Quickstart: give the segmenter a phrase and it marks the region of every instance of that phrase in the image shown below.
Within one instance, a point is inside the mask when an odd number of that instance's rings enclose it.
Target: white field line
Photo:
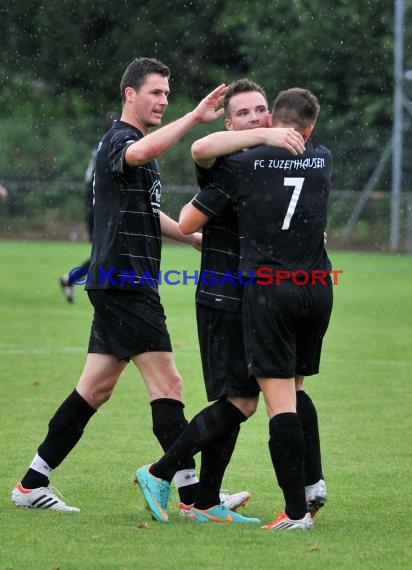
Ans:
[[[82,353],[86,354],[87,350],[87,346],[79,347],[70,346],[56,347],[47,346],[45,347],[22,347],[14,345],[4,345],[0,344],[0,354],[7,355],[49,354],[50,353]],[[341,359],[324,357],[321,361],[324,363],[341,364],[359,364],[375,366],[407,366],[412,367],[412,360],[395,360],[373,359]],[[179,346],[174,350],[179,351]]]
[[[328,358],[325,358],[320,361],[325,363],[352,364],[357,364],[376,365],[380,366],[384,365],[395,366],[412,366],[412,361],[402,360],[393,360],[371,359],[344,359]]]
[[[39,354],[62,353],[87,353],[87,347],[74,347],[70,346],[62,347],[17,347],[16,346],[10,347],[0,345],[0,354],[7,355],[20,355]]]

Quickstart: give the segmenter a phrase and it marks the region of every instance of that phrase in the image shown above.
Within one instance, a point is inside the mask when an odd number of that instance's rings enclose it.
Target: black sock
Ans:
[[[215,441],[203,450],[201,454],[201,466],[199,482],[198,493],[195,503],[196,508],[204,510],[216,505],[220,504],[220,491],[225,471],[231,459],[236,443],[240,429],[239,425],[228,434]]]
[[[178,400],[166,398],[160,398],[150,402],[152,413],[152,426],[153,432],[162,448],[166,452],[185,429],[188,424],[183,412],[184,404]]]
[[[297,411],[303,430],[305,442],[305,459],[304,463],[305,475],[305,485],[311,485],[317,482],[321,479],[324,479],[322,470],[321,457],[320,442],[317,413],[316,409],[311,399],[303,390],[299,390],[296,395],[297,399]]]
[[[231,432],[235,427],[239,426],[241,422],[246,420],[246,416],[235,406],[226,400],[219,400],[210,406],[204,409],[193,418],[183,433],[159,461],[155,463],[151,470],[154,475],[166,480],[171,481],[175,473],[182,468],[187,457],[195,455],[198,451],[202,450],[211,443],[226,434]]]
[[[269,448],[272,461],[276,474],[278,483],[283,492],[285,500],[285,512],[292,519],[300,519],[306,514],[306,505],[304,483],[304,438],[302,428],[297,414],[293,413],[281,413],[271,418],[269,425],[270,435],[269,444]]]
[[[168,450],[184,431],[188,424],[184,414],[184,404],[177,400],[165,398],[161,398],[151,401],[153,432],[160,444],[164,452]],[[188,504],[192,504],[197,496],[198,482],[178,487],[179,498],[182,503]],[[184,469],[195,469],[195,462],[193,455],[189,455],[184,458],[181,465],[177,470]],[[171,481],[175,473],[167,480]],[[155,476],[160,476],[154,473]]]
[[[23,478],[21,482],[22,486],[26,489],[34,489],[40,487],[47,487],[49,484],[49,478],[45,475],[36,471],[31,468],[29,468]]]
[[[177,489],[179,496],[180,502],[188,506],[194,503],[198,493],[199,482],[197,482],[192,484],[178,487]]]
[[[66,457],[77,443],[81,437],[84,429],[91,417],[96,411],[74,390],[61,405],[52,418],[49,423],[49,429],[46,437],[38,449],[38,455],[53,469],[57,467]],[[21,481],[24,488],[34,488],[48,485],[48,478],[44,475],[30,468]]]

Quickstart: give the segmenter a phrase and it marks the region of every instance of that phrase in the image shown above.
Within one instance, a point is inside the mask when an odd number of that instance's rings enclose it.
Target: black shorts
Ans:
[[[202,365],[207,397],[209,401],[217,400],[225,396],[240,397],[256,397],[259,393],[259,386],[254,378],[249,378],[243,338],[241,313],[211,308],[197,303],[196,310],[198,333]]]
[[[328,327],[333,303],[333,291],[330,277],[326,285],[318,284],[297,285],[290,281],[281,281],[279,285],[272,284],[265,286],[254,283],[245,287],[243,311],[246,353],[249,365],[249,373],[256,377],[271,378],[289,378],[298,375],[308,376],[318,373],[323,338]]]
[[[89,353],[108,354],[115,355],[118,360],[130,360],[130,358],[141,353],[152,351],[172,352],[170,339],[166,324],[166,317],[157,291],[149,290],[134,292],[112,289],[103,290],[87,290],[88,296],[94,308],[94,319],[92,324],[88,350]]]

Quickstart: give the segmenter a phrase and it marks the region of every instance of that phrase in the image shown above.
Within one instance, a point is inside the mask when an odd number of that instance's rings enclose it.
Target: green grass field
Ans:
[[[177,515],[177,492],[173,493],[169,526],[151,521],[140,494],[132,484],[135,468],[160,457],[160,448],[151,432],[151,417],[146,390],[133,364],[126,370],[111,401],[101,409],[89,425],[85,435],[66,462],[53,475],[53,484],[64,494],[67,503],[82,507],[79,514],[63,514],[14,508],[9,498],[12,488],[25,471],[47,429],[47,423],[57,406],[75,386],[84,363],[92,311],[83,289],[78,287],[74,306],[66,303],[57,285],[57,276],[78,265],[88,255],[89,245],[39,242],[2,241],[0,246],[2,331],[0,343],[1,388],[0,421],[1,444],[0,570],[69,570],[104,569],[209,570],[296,569],[405,569],[411,565],[411,432],[410,428],[412,348],[412,260],[409,256],[331,252],[334,267],[344,271],[335,290],[335,309],[325,342],[320,376],[307,380],[306,387],[318,406],[325,470],[330,500],[317,517],[313,532],[273,533],[240,525],[195,525]],[[225,489],[249,489],[253,498],[243,513],[259,517],[264,523],[272,520],[283,505],[269,459],[267,418],[262,403],[258,412],[242,429],[237,448],[225,479]],[[189,418],[206,404],[201,374],[194,315],[194,286],[164,286],[161,290],[179,369],[185,379],[186,411]],[[163,269],[197,269],[200,255],[189,247],[164,247]]]

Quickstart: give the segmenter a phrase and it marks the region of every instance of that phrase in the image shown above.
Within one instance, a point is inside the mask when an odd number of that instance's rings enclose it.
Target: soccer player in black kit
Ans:
[[[95,214],[90,277],[87,289],[94,313],[86,364],[76,387],[51,418],[47,434],[24,477],[12,491],[12,501],[18,506],[64,511],[79,511],[58,498],[49,485],[50,473],[63,461],[80,439],[88,422],[100,406],[109,399],[122,372],[131,359],[138,368],[150,395],[154,433],[163,449],[167,449],[187,425],[183,410],[183,384],[174,362],[170,340],[157,288],[162,236],[200,247],[200,234],[182,235],[177,223],[160,211],[161,186],[156,158],[175,143],[194,126],[214,120],[224,113],[220,106],[225,87],[221,85],[204,98],[194,110],[166,126],[149,133],[151,127],[159,126],[168,105],[169,85],[169,69],[160,61],[140,57],[129,64],[121,79],[122,114],[102,140],[96,156],[95,187]],[[184,503],[192,503],[196,495],[197,482],[193,458],[184,464],[174,480]]]
[[[139,470],[138,477],[144,477],[147,482],[148,503],[152,503],[154,516],[162,521],[157,505],[161,499],[152,501],[157,483],[151,476],[167,481],[171,480],[186,449],[195,452],[201,451],[201,468],[198,495],[193,506],[180,505],[181,513],[199,522],[257,523],[258,519],[245,517],[230,510],[230,504],[220,505],[219,491],[223,476],[232,455],[242,422],[253,414],[258,404],[259,385],[248,378],[248,370],[243,345],[241,314],[243,287],[237,280],[239,257],[239,241],[237,217],[230,202],[222,214],[209,222],[209,218],[213,212],[214,188],[209,186],[209,170],[215,161],[215,157],[209,157],[198,171],[199,186],[203,189],[182,209],[179,225],[184,233],[191,233],[185,230],[185,223],[206,223],[203,229],[202,256],[200,277],[196,292],[196,311],[200,350],[205,384],[208,400],[216,402],[195,416],[188,427],[160,461],[150,467],[146,466]],[[265,93],[261,86],[245,78],[233,82],[228,87],[223,100],[225,115],[225,128],[231,131],[267,127],[269,115]],[[292,129],[271,129],[272,144],[302,152],[305,147],[301,135]],[[251,497],[249,493],[244,492],[244,504]],[[229,278],[224,282],[219,282],[225,274]],[[211,144],[213,153],[216,146]]]
[[[280,93],[275,102],[273,110],[273,125],[290,125],[299,130],[307,142],[303,156],[293,157],[286,151],[262,146],[222,160],[217,172],[216,181],[220,188],[230,196],[238,212],[241,254],[240,269],[245,277],[254,275],[252,283],[245,288],[243,312],[245,342],[250,374],[256,376],[263,393],[269,417],[269,449],[279,485],[283,491],[285,499],[285,509],[274,522],[265,527],[274,530],[288,528],[310,528],[313,523],[306,506],[304,472],[304,437],[300,420],[296,412],[295,377],[318,374],[322,340],[328,326],[332,307],[331,264],[324,247],[324,237],[331,172],[331,154],[325,147],[312,144],[309,140],[320,108],[316,97],[306,90],[295,88]],[[228,199],[222,194],[222,205]]]
[[[270,421],[270,453],[279,484],[285,496],[285,508],[274,522],[264,527],[271,530],[290,529],[310,529],[313,524],[305,493],[304,454],[305,443],[300,416],[296,412],[296,389],[301,388],[302,378],[318,372],[322,340],[328,326],[332,305],[332,288],[328,272],[332,268],[324,247],[324,236],[331,171],[331,155],[325,147],[313,145],[309,140],[320,108],[316,97],[306,90],[296,88],[278,94],[273,111],[273,126],[295,127],[307,142],[303,156],[295,157],[288,151],[259,146],[249,151],[224,158],[214,170],[215,202],[208,205],[216,217],[224,211],[231,199],[239,215],[240,243],[240,267],[244,281],[252,280],[245,288],[243,313],[245,342],[250,376],[255,376],[263,393]],[[244,147],[262,143],[271,144],[269,128],[234,133],[222,133],[209,135],[218,139],[216,152],[226,153]],[[158,472],[155,464],[153,469],[154,475]],[[321,495],[318,506],[323,504]]]

